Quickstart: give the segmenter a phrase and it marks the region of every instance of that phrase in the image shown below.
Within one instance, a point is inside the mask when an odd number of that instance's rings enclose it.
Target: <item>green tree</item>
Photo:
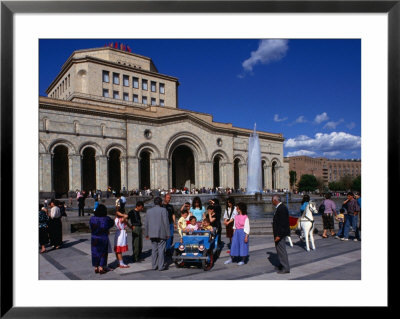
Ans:
[[[296,171],[292,171],[292,169],[289,173],[290,177],[290,185],[293,190],[293,188],[297,180],[297,175]]]
[[[338,182],[334,181],[336,182],[330,182],[328,185],[328,186],[331,191],[343,191],[344,189],[344,188],[343,184],[339,181]]]
[[[351,189],[353,181],[353,179],[350,175],[346,175],[342,177],[341,176],[340,182],[343,186],[343,190],[347,191]]]
[[[361,192],[361,176],[357,176],[353,181],[351,186],[352,190],[356,191]]]
[[[318,185],[318,183],[316,178],[314,175],[304,174],[306,175],[302,175],[298,184],[298,188],[300,192],[305,191],[314,191],[317,189]]]

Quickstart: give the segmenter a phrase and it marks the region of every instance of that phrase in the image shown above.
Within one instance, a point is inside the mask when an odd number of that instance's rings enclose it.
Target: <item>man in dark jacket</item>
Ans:
[[[132,238],[133,262],[140,262],[144,260],[140,257],[142,252],[143,246],[142,224],[141,219],[140,212],[142,212],[144,208],[144,204],[142,201],[138,201],[135,208],[128,213],[128,217],[130,221],[132,228]]]
[[[289,213],[287,207],[282,203],[279,195],[274,195],[272,198],[272,203],[276,208],[276,210],[273,219],[273,232],[274,240],[278,258],[280,263],[279,268],[278,274],[284,274],[290,272],[290,268],[287,254],[286,249],[286,236],[290,235],[289,217]]]

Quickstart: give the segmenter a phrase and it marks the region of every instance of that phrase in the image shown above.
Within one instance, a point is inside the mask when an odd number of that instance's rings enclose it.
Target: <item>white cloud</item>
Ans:
[[[288,139],[284,143],[285,148],[291,148],[310,151],[323,153],[324,152],[341,152],[350,150],[355,151],[360,150],[361,146],[361,137],[352,135],[344,132],[332,132],[328,134],[320,133],[315,134],[314,138],[303,135],[293,138]]]
[[[287,117],[283,118],[279,118],[279,115],[277,114],[274,115],[274,120],[275,122],[279,122],[286,121],[288,118]]]
[[[242,63],[244,71],[251,72],[254,66],[260,63],[263,64],[267,64],[271,62],[280,60],[285,56],[288,49],[288,40],[270,39],[272,40],[260,40],[259,46],[257,50],[252,52],[250,57]]]
[[[324,112],[321,114],[316,116],[314,120],[315,123],[319,124],[323,122],[328,120],[329,118],[326,112]]]
[[[316,155],[316,153],[312,151],[302,150],[297,150],[299,151],[289,152],[288,151],[287,157],[298,156],[312,156]]]
[[[331,121],[325,124],[326,125],[322,128],[327,129],[336,129],[337,126],[343,122],[344,122],[344,119],[340,119],[339,121],[335,122]]]
[[[295,123],[306,123],[307,122],[304,116],[302,116],[298,117],[295,121]]]

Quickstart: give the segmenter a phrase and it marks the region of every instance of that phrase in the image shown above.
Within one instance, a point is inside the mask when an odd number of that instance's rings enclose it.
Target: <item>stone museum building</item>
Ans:
[[[211,115],[179,108],[178,99],[179,82],[177,78],[160,73],[151,58],[109,47],[74,51],[46,91],[47,97],[39,96],[39,190],[41,195],[59,197],[76,190],[106,190],[110,185],[113,190],[157,189],[215,187],[245,189],[247,181],[247,155],[248,139],[252,129],[234,128],[232,124],[214,122]],[[289,188],[289,166],[283,160],[283,135],[258,131],[261,146],[262,180],[264,189],[278,189]]]

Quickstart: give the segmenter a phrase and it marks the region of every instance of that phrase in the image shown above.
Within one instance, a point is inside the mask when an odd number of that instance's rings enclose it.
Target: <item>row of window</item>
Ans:
[[[139,78],[135,77],[132,77],[132,84],[128,83],[130,82],[130,76],[126,75],[122,75],[122,82],[123,86],[128,87],[130,87],[131,84],[133,88],[139,89]],[[120,74],[118,73],[113,72],[112,75],[113,80],[113,84],[118,85],[120,85]],[[103,69],[103,74],[102,78],[104,83],[109,83],[110,81],[110,72],[108,71],[104,71]],[[150,91],[153,92],[157,92],[157,82],[153,81],[150,81]],[[165,94],[165,84],[163,83],[158,83],[158,89],[159,93],[164,94]],[[148,90],[148,83],[149,81],[145,79],[142,79],[142,84],[141,86],[142,90]]]
[[[148,97],[146,96],[142,96],[142,98],[141,102],[139,102],[139,97],[136,93],[132,95],[132,100],[129,99],[129,94],[125,92],[124,91],[122,98],[125,101],[131,101],[136,103],[141,103],[147,105],[148,103]],[[113,91],[112,98],[115,99],[121,99],[119,91]],[[103,89],[103,97],[111,98],[110,97],[109,90],[107,89]],[[157,105],[156,98],[151,98],[150,101],[151,101],[151,105]],[[165,106],[165,103],[163,99],[159,99],[159,105],[161,106]]]
[[[50,96],[50,97],[55,98],[59,98],[61,94],[63,94],[66,90],[66,89],[70,87],[70,75],[69,75],[61,82],[60,82],[59,86],[54,90]]]

